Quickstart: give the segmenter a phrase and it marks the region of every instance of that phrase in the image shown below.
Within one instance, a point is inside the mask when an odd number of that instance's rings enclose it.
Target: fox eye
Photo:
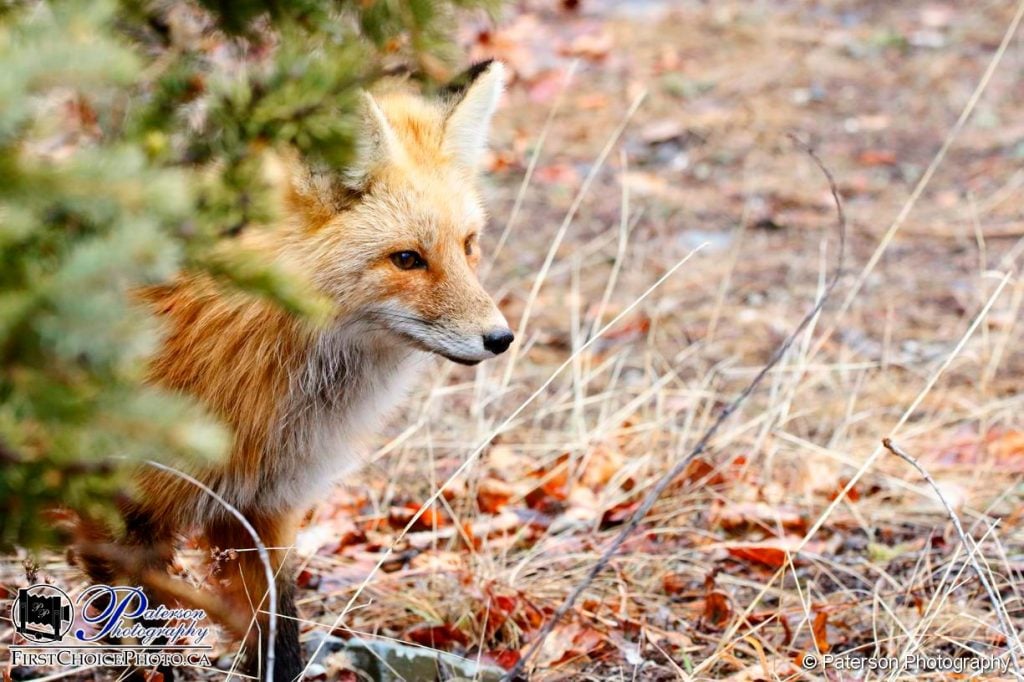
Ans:
[[[422,257],[417,251],[401,251],[391,254],[390,259],[395,266],[402,270],[425,269],[427,265],[426,261]]]
[[[474,241],[476,238],[476,234],[468,236],[464,243],[464,247],[465,255],[470,256],[474,253]]]

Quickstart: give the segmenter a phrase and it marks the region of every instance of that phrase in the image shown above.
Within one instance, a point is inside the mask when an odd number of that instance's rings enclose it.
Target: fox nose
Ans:
[[[483,337],[483,345],[485,349],[497,355],[506,351],[514,339],[513,333],[508,329],[497,329],[484,334]]]

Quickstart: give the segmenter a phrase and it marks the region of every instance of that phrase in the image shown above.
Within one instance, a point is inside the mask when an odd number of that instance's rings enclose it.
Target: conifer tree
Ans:
[[[182,269],[205,270],[223,285],[270,298],[296,315],[323,315],[322,302],[296,274],[270,269],[217,246],[245,230],[260,229],[275,218],[263,169],[266,153],[295,149],[312,167],[339,170],[350,156],[359,91],[395,67],[407,67],[427,80],[444,74],[453,13],[468,0],[55,0],[6,3],[0,10],[0,548],[35,547],[57,540],[52,516],[62,508],[114,520],[111,501],[126,488],[126,469],[142,460],[182,461],[221,456],[229,435],[189,400],[145,384],[145,361],[158,339],[158,328],[133,297],[140,287],[165,282]]]

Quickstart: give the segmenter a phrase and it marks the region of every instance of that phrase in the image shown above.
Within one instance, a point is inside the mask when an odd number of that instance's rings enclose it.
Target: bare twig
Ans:
[[[512,680],[522,675],[531,657],[535,655],[553,629],[572,608],[582,593],[605,568],[627,539],[636,529],[671,482],[680,476],[693,459],[703,453],[724,422],[744,403],[770,371],[777,364],[808,325],[822,310],[841,278],[845,256],[846,224],[845,215],[834,178],[813,150],[794,137],[793,141],[808,154],[827,179],[836,210],[839,242],[836,269],[824,292],[796,328],[776,350],[766,364],[743,390],[718,416],[687,455],[680,460],[664,475],[658,480],[622,529],[601,555],[581,581],[574,588],[537,634],[530,646],[518,662],[505,676],[504,680]]]
[[[881,441],[888,451],[902,459],[916,469],[933,490],[946,511],[964,547],[967,558],[984,589],[997,615],[1002,633],[1005,638],[1017,679],[1024,680],[1024,676],[1018,657],[1017,647],[1018,641],[1015,632],[1011,627],[1003,604],[994,590],[977,558],[977,546],[972,537],[965,533],[958,516],[936,482],[928,472],[918,461],[887,437]]]

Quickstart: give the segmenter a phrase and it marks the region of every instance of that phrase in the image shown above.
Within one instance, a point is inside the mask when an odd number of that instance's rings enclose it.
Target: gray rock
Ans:
[[[312,655],[319,645],[324,643],[313,663],[321,664],[330,653],[343,652],[352,660],[354,667],[363,672],[370,678],[382,682],[396,682],[402,680],[413,682],[424,682],[442,679],[453,682],[463,680],[481,680],[486,682],[499,680],[504,671],[498,667],[484,664],[446,652],[388,641],[370,640],[356,637],[346,640],[318,631],[311,634],[305,644],[307,655]]]

